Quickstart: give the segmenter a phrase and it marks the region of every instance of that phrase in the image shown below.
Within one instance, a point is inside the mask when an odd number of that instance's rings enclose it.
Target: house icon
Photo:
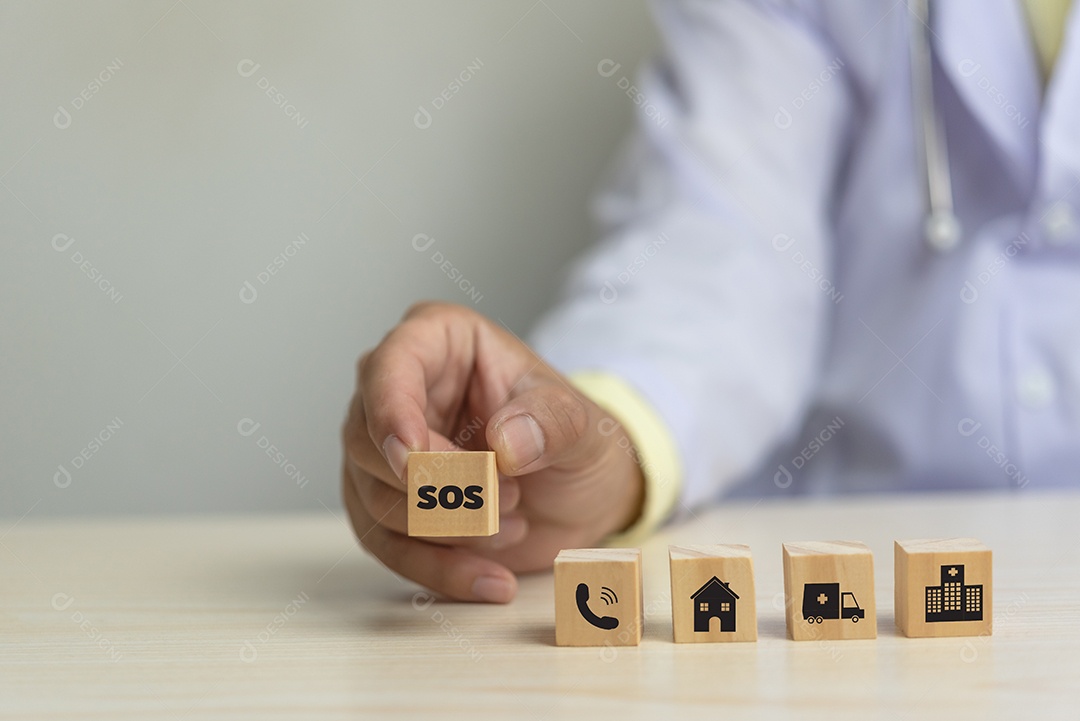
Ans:
[[[710,619],[716,617],[719,621],[719,632],[734,632],[736,628],[736,601],[739,597],[726,583],[713,576],[692,595],[691,599],[694,605],[694,632],[710,632]]]

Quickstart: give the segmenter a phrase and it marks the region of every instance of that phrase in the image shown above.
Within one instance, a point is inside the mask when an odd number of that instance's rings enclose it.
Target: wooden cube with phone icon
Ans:
[[[606,549],[567,549],[560,552],[554,561],[556,644],[560,646],[631,646],[640,644],[643,618],[641,549],[610,548]]]

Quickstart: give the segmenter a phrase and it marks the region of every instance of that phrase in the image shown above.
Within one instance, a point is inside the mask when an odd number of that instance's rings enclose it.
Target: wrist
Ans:
[[[602,525],[600,539],[626,531],[640,520],[645,506],[646,483],[640,462],[640,457],[632,440],[625,432],[621,424],[609,414],[598,408],[600,419],[597,425],[599,432],[607,437],[603,474],[610,481],[608,512]]]
[[[604,454],[611,465],[605,471],[611,479],[622,481],[621,490],[615,489],[629,503],[611,511],[615,519],[604,541],[614,545],[635,545],[657,528],[671,515],[680,493],[682,468],[674,438],[655,408],[632,384],[606,371],[577,371],[570,376],[571,382],[586,396],[601,408],[606,417],[597,428],[615,455]],[[628,461],[634,472],[613,472],[614,468],[625,468]]]

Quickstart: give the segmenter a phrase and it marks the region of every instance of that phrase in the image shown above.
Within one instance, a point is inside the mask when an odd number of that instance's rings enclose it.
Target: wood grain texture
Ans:
[[[797,641],[860,639],[876,639],[876,611],[872,552],[864,543],[850,541],[790,542],[782,544],[786,609],[786,623],[789,637]]]
[[[496,534],[499,528],[498,482],[495,454],[489,451],[455,451],[451,452],[413,452],[409,454],[407,464],[408,535],[423,537],[455,537],[488,536]],[[478,501],[481,505],[471,509]],[[454,507],[445,507],[444,502]]]
[[[611,548],[607,549],[568,549],[560,552],[554,561],[555,627],[555,643],[560,646],[637,646],[641,641],[643,620],[641,549]],[[614,619],[617,625],[611,628],[597,627],[589,622],[584,614],[591,614],[601,618]],[[588,589],[588,596],[584,611],[579,610],[577,596],[581,583]]]
[[[992,551],[981,542],[972,538],[948,538],[899,541],[894,543],[894,603],[896,627],[907,637],[987,636],[992,633],[993,604],[992,581]]]
[[[524,576],[518,598],[508,606],[445,603],[388,571],[359,548],[342,514],[243,517],[50,520],[0,523],[0,718],[22,721],[66,719],[315,719],[426,718],[503,721],[508,718],[653,720],[703,715],[740,719],[899,720],[930,718],[1074,719],[1080,699],[1080,546],[1076,531],[1080,494],[1019,493],[875,497],[730,503],[657,535],[642,546],[645,626],[641,646],[556,648],[552,573]],[[893,540],[974,536],[994,550],[994,635],[926,639],[901,637],[892,619]],[[877,557],[878,640],[792,643],[785,634],[781,540],[822,536],[864,539]],[[719,535],[748,544],[754,553],[759,638],[757,643],[672,644],[668,545],[711,543]]]
[[[716,544],[712,545],[674,545],[669,547],[669,561],[672,603],[673,638],[676,643],[703,643],[757,641],[756,601],[752,554],[749,546],[738,544]],[[717,607],[717,603],[730,605]]]

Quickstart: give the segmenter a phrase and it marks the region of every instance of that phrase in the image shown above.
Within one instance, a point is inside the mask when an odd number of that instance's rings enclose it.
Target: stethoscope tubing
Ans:
[[[916,115],[916,137],[923,163],[928,210],[923,231],[925,240],[934,250],[947,251],[955,247],[961,239],[961,228],[954,211],[951,175],[944,122],[936,110],[933,87],[932,46],[929,5],[930,0],[907,0],[912,21],[909,34],[913,104]]]

